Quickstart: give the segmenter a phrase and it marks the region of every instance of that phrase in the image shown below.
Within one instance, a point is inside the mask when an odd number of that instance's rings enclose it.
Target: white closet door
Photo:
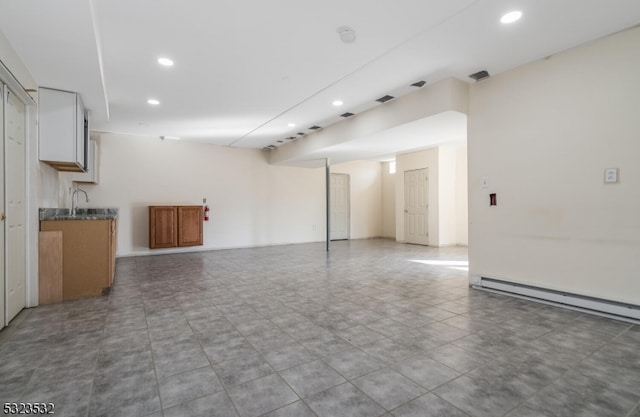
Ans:
[[[26,169],[26,111],[24,103],[13,93],[8,90],[5,94],[4,141],[4,161],[6,170],[5,187],[5,198],[6,218],[5,222],[6,268],[6,322],[8,322],[18,314],[26,305],[26,185],[25,177]]]

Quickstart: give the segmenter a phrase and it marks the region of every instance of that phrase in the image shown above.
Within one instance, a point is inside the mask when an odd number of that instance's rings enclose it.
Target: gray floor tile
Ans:
[[[238,415],[231,401],[225,392],[219,392],[171,407],[164,410],[164,417],[181,417],[185,416],[194,417],[233,417]]]
[[[364,375],[381,368],[386,365],[384,362],[369,355],[363,351],[358,349],[352,349],[346,351],[340,352],[336,354],[325,357],[324,360],[339,373],[347,379],[352,379]]]
[[[619,387],[613,382],[583,375],[575,371],[570,371],[552,384],[547,386],[537,393],[528,403],[542,409],[560,416],[578,415],[601,416],[624,416],[635,406],[640,399],[640,392],[636,389],[631,392],[624,387]]]
[[[268,376],[233,387],[227,391],[241,417],[253,417],[264,414],[299,400],[299,398],[278,375],[273,374]]]
[[[300,401],[287,405],[277,410],[265,415],[265,417],[315,417],[315,415],[303,401]]]
[[[286,346],[280,347],[274,350],[263,352],[263,356],[266,360],[275,370],[280,371],[295,366],[315,360],[317,356],[308,351],[302,344],[295,343]]]
[[[423,417],[427,416],[432,417],[468,417],[468,415],[444,400],[430,393],[422,396],[393,410],[391,414],[395,417]]]
[[[302,399],[316,393],[347,381],[321,360],[317,360],[312,362],[293,367],[279,373],[282,377],[294,390]]]
[[[451,344],[447,344],[427,352],[426,355],[461,373],[467,372],[480,366],[486,363],[490,360],[490,357],[484,354],[479,351],[471,352],[453,345]]]
[[[462,376],[434,390],[435,394],[472,416],[477,417],[490,417],[503,415],[512,408],[516,406],[524,399],[521,393],[506,384],[498,383],[488,383],[483,380],[476,380],[466,376]]]
[[[328,255],[320,243],[152,256],[118,259],[115,284],[109,296],[71,301],[25,310],[0,335],[0,398],[6,401],[41,401],[42,397],[56,400],[59,415],[121,416],[138,415],[163,415],[233,415],[237,411],[243,415],[381,415],[452,414],[528,416],[603,416],[640,417],[638,387],[640,383],[640,326],[468,288],[467,272],[410,262],[406,259],[466,260],[466,248],[437,248],[406,245],[383,239],[336,242]],[[336,384],[344,379],[356,381],[388,407],[404,399],[402,388],[415,383],[422,390],[436,390],[387,411],[351,383]],[[302,395],[310,395],[303,400],[275,371],[284,374]],[[221,377],[230,388],[224,392]],[[375,380],[386,372],[393,376]]]
[[[204,367],[158,380],[160,395],[162,402],[164,408],[223,390],[223,387],[215,373],[211,367]]]
[[[336,331],[336,334],[344,339],[348,342],[355,346],[365,345],[376,341],[385,338],[385,336],[366,327],[362,325],[357,325],[352,327],[347,328]]]
[[[315,394],[305,401],[318,417],[375,417],[385,415],[385,410],[351,383],[346,383]]]
[[[421,350],[416,348],[408,347],[391,339],[387,338],[359,347],[368,354],[381,361],[388,363],[394,363],[415,355],[421,353]]]
[[[227,388],[268,375],[274,373],[273,369],[269,365],[260,355],[250,355],[217,364],[212,367],[220,379],[223,385]]]
[[[396,371],[390,368],[385,368],[361,377],[351,381],[355,385],[371,398],[388,410],[393,409],[425,393],[425,389]]]
[[[422,356],[416,356],[397,363],[391,366],[396,370],[428,390],[431,390],[459,376],[460,372],[446,366],[432,359]]]

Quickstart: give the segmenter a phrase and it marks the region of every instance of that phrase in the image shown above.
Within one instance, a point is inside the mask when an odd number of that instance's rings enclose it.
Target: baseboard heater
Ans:
[[[585,296],[537,287],[489,278],[476,276],[472,276],[472,286],[478,289],[507,294],[513,296],[580,311],[634,323],[640,323],[640,306]]]

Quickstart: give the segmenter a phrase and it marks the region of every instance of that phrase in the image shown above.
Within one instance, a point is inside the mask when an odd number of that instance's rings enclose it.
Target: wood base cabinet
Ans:
[[[62,232],[62,299],[68,300],[91,296],[101,295],[112,286],[115,274],[116,244],[116,219],[105,219],[103,220],[60,220],[40,221],[40,228],[41,232],[58,231]]]
[[[203,244],[203,206],[149,206],[149,246],[151,249],[176,247],[197,246]]]

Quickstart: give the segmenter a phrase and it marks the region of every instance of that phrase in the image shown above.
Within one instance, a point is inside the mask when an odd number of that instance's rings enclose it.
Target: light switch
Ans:
[[[488,177],[481,177],[481,188],[486,189],[489,187],[488,182]]]
[[[609,169],[605,169],[605,183],[617,183],[618,181],[618,169],[616,168],[607,168]]]

